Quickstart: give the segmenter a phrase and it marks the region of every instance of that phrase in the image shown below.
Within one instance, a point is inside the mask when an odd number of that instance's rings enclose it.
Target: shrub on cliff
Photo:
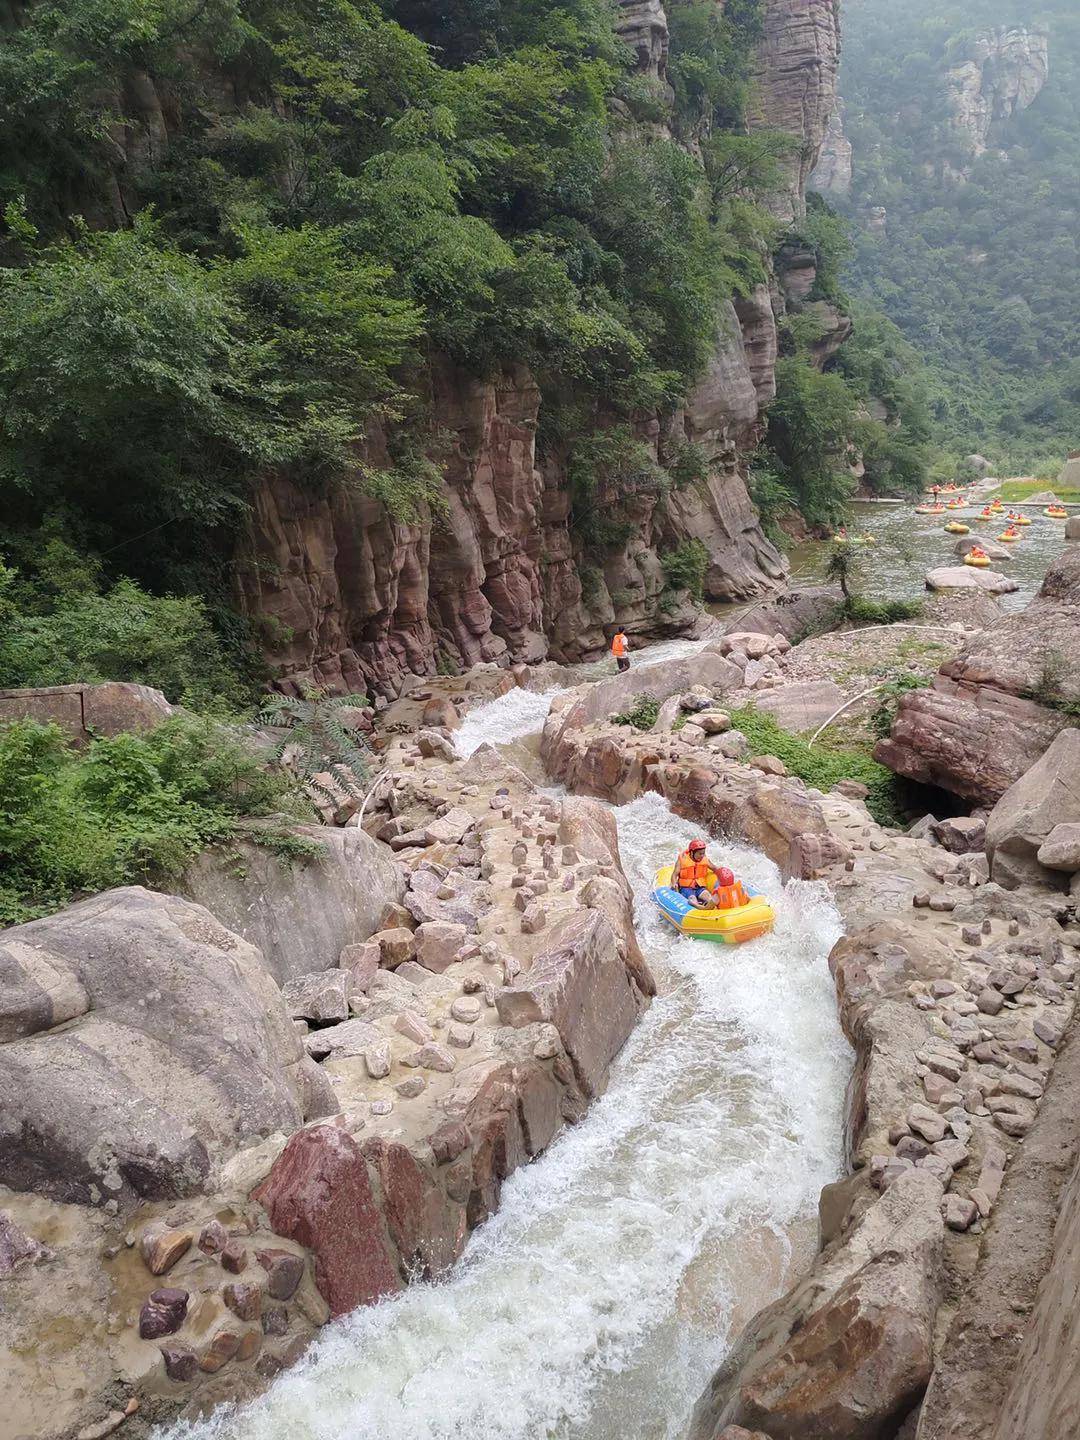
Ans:
[[[281,822],[249,827],[244,823],[253,816],[312,820],[311,807],[287,773],[267,767],[241,734],[208,719],[177,716],[150,733],[94,739],[84,751],[75,750],[59,727],[23,720],[0,728],[0,924],[16,923],[51,911],[79,895],[129,883],[158,883],[178,877],[186,863],[208,844],[242,833],[287,854],[311,854],[316,846],[291,835]]]

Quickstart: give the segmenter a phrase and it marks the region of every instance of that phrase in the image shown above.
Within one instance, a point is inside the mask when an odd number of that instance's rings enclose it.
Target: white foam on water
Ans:
[[[522,688],[516,688],[466,713],[459,728],[452,735],[454,746],[461,757],[468,758],[482,744],[502,745],[519,738],[539,732],[543,728],[553,696],[560,692],[556,689],[538,692]]]
[[[461,1262],[441,1284],[423,1284],[330,1326],[308,1356],[247,1409],[220,1412],[196,1430],[201,1440],[679,1440],[694,1402],[731,1340],[730,1329],[784,1286],[782,1262],[793,1226],[814,1214],[819,1188],[841,1172],[841,1103],[850,1055],[839,1031],[825,956],[840,932],[840,920],[823,886],[781,881],[774,865],[756,852],[719,844],[712,849],[777,906],[777,933],[741,948],[691,941],[667,928],[649,898],[651,878],[693,832],[653,794],[617,811],[624,866],[636,889],[640,938],[662,988],[615,1065],[607,1093],[539,1159],[506,1182],[499,1213],[473,1236]]]

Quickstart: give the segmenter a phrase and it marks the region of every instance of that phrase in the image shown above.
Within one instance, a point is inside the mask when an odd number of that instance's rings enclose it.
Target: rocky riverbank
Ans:
[[[502,1181],[583,1114],[655,987],[634,936],[629,895],[609,812],[587,799],[550,800],[489,749],[459,762],[442,733],[392,740],[382,797],[367,821],[380,840],[357,829],[326,830],[324,858],[292,873],[262,854],[249,868],[208,855],[191,871],[188,888],[207,904],[130,887],[2,933],[3,989],[0,1278],[4,1285],[0,1338],[11,1360],[10,1434],[46,1437],[140,1432],[155,1422],[252,1395],[301,1354],[324,1321],[452,1266],[471,1231],[497,1207]]]
[[[704,828],[760,846],[790,875],[828,882],[849,931],[830,956],[843,1028],[857,1055],[846,1104],[849,1177],[821,1194],[821,1254],[796,1288],[753,1321],[697,1406],[691,1440],[800,1440],[804,1437],[1064,1436],[1076,1406],[1075,1386],[1054,1377],[1043,1346],[1062,1362],[1070,1343],[1062,1328],[1074,1249],[1077,1129],[1067,1104],[1077,1085],[1069,1045],[1080,950],[1073,865],[1080,859],[1073,837],[1080,810],[1074,783],[1080,732],[1065,725],[1044,755],[984,812],[920,825],[907,834],[874,823],[855,786],[843,782],[828,796],[809,789],[772,756],[753,756],[726,713],[749,689],[781,702],[790,682],[789,713],[806,708],[809,696],[783,644],[762,635],[735,635],[705,649],[692,688],[678,667],[662,666],[557,698],[543,735],[545,763],[570,788],[621,803],[652,789]],[[660,702],[656,725],[642,733],[611,717],[644,692]],[[1051,570],[1034,621],[1075,566],[1075,549]],[[982,1365],[995,1377],[984,1389]]]

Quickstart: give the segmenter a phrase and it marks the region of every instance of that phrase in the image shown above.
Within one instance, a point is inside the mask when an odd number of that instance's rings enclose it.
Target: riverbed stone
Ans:
[[[382,1219],[373,1194],[370,1176],[360,1147],[352,1136],[332,1125],[319,1125],[295,1134],[253,1197],[265,1207],[275,1232],[305,1246],[313,1255],[316,1283],[333,1316],[339,1316],[362,1304],[368,1304],[401,1288],[401,1279],[383,1231]]]

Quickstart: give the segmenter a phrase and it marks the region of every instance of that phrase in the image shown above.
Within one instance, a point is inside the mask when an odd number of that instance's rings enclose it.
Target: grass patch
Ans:
[[[1000,487],[996,495],[1004,502],[1017,502],[1030,500],[1034,495],[1050,492],[1065,503],[1080,504],[1080,488],[1058,488],[1052,481],[1036,479],[1006,481]]]
[[[124,884],[166,882],[179,876],[189,861],[210,843],[246,837],[291,860],[313,856],[321,848],[318,843],[290,833],[290,824],[315,818],[294,777],[277,767],[267,766],[242,732],[213,720],[186,715],[174,717],[148,734],[124,733],[112,738],[97,738],[78,751],[58,726],[21,719],[0,729],[0,925],[17,923],[50,913],[74,898]]]
[[[920,600],[871,600],[861,596],[850,596],[844,607],[844,615],[854,626],[867,625],[890,624],[916,619],[922,614],[923,602]]]
[[[631,707],[616,717],[613,723],[632,726],[641,731],[650,731],[657,722],[661,702],[645,694],[638,698]]]
[[[821,740],[811,749],[805,739],[785,730],[769,715],[751,705],[731,712],[732,724],[748,738],[752,754],[771,754],[782,760],[790,772],[821,791],[830,791],[840,780],[849,779],[864,783],[870,792],[866,803],[875,820],[885,826],[900,826],[905,822],[900,807],[897,777],[885,767],[874,761],[867,748],[838,746]]]

